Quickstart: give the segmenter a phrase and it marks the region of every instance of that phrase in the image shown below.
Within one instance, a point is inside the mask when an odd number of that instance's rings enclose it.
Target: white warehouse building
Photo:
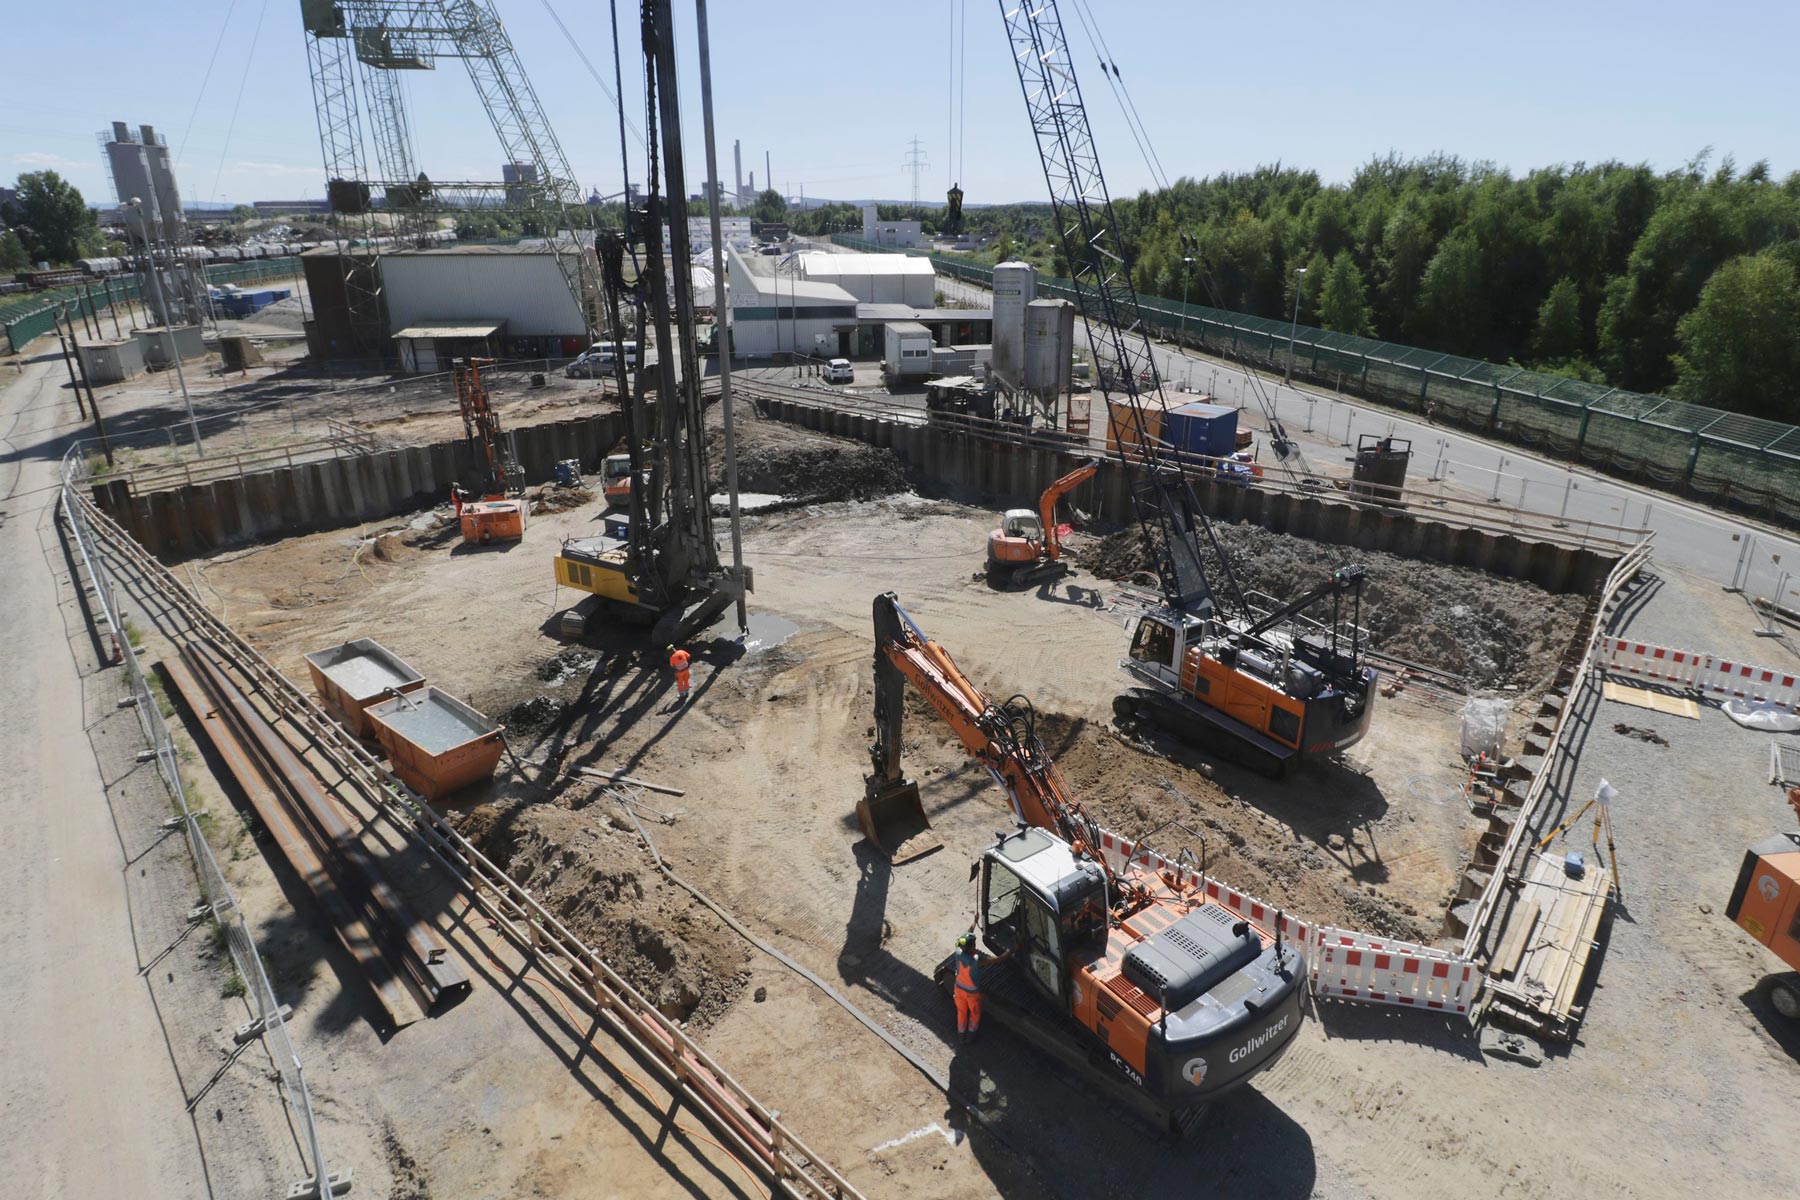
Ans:
[[[839,330],[857,325],[857,297],[834,283],[798,278],[791,255],[780,260],[758,255],[753,259],[728,247],[728,297],[731,309],[733,351],[736,356],[753,358],[792,354],[829,357],[838,353]]]
[[[929,259],[890,254],[832,253],[812,252],[800,254],[799,261],[802,277],[810,281],[835,284],[863,303],[897,303],[920,309],[931,308],[935,304],[936,282],[935,270]]]
[[[561,357],[585,349],[585,322],[551,249],[540,242],[535,245],[476,245],[397,251],[382,256],[380,269],[390,331],[403,358],[417,370],[430,370],[452,355],[474,352],[519,357]]]

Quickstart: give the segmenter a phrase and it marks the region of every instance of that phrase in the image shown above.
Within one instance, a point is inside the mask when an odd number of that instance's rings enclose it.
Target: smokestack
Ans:
[[[773,189],[773,182],[772,169],[770,165],[769,152],[765,149],[765,188]]]
[[[741,141],[734,139],[735,203],[741,207],[745,204],[744,184],[741,151]]]

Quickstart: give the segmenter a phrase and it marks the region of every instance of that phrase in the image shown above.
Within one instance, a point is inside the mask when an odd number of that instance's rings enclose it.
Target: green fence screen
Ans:
[[[1294,377],[1412,412],[1660,488],[1793,525],[1800,525],[1800,427],[1488,362],[1200,306],[1149,297],[1140,301],[1141,317],[1153,333],[1228,359],[1285,370],[1291,352]],[[991,287],[992,267],[967,259],[879,245],[848,234],[833,234],[833,241],[850,249],[926,256],[941,274]],[[1039,275],[1039,297],[1076,299],[1071,280]]]
[[[0,329],[4,329],[7,352],[18,353],[32,340],[54,330],[56,315],[66,307],[72,321],[79,322],[83,307],[92,304],[91,312],[105,311],[111,303],[134,303],[139,299],[136,277],[122,275],[78,285],[0,299]],[[297,276],[300,272],[300,259],[290,257],[208,265],[204,273],[208,285],[252,283]]]

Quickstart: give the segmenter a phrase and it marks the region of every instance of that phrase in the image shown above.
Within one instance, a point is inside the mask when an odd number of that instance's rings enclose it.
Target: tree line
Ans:
[[[1344,184],[1325,184],[1316,173],[1279,165],[1174,184],[1114,204],[1139,293],[1287,321],[1297,309],[1300,323],[1498,362],[1800,424],[1800,172],[1778,180],[1765,162],[1744,169],[1704,153],[1674,171],[1615,162],[1550,166],[1523,175],[1445,155],[1374,158]],[[1068,274],[1044,204],[965,208],[966,228],[992,239],[980,258],[1028,257],[1057,276]],[[893,216],[929,221],[942,210],[895,211]]]

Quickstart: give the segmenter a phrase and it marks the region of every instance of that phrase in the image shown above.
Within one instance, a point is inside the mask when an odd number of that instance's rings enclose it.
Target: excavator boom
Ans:
[[[875,739],[869,746],[872,770],[856,812],[865,835],[893,861],[906,861],[941,846],[923,812],[916,783],[905,778],[901,766],[905,685],[910,681],[959,739],[970,757],[988,768],[1004,786],[1016,819],[1028,825],[1050,830],[1076,846],[1098,844],[1093,827],[1073,799],[1035,732],[1036,715],[1027,699],[1018,695],[997,706],[963,675],[945,649],[924,635],[891,592],[876,596],[873,606],[875,637]]]

